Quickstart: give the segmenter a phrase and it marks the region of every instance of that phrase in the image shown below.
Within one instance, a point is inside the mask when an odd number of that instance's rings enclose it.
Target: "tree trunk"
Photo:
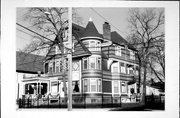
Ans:
[[[144,72],[143,85],[143,92],[142,99],[142,103],[145,104],[146,90],[146,79],[147,69],[145,64],[144,68]]]

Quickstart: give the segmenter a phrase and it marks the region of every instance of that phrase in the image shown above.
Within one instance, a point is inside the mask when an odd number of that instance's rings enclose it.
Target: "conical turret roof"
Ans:
[[[97,37],[102,38],[102,37],[101,33],[100,35],[94,24],[91,18],[90,19],[86,27],[84,32],[81,37],[81,38],[90,37]]]

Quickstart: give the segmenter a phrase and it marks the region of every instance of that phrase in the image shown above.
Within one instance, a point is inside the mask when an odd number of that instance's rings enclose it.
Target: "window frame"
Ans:
[[[113,89],[112,88],[113,92],[111,93],[115,94],[119,94],[120,92],[120,88],[119,81],[118,80],[114,80],[113,83],[113,87],[112,85]],[[118,86],[115,86],[116,85]],[[115,89],[115,87],[116,87],[116,88]],[[116,90],[118,91],[115,91]]]
[[[102,58],[99,56],[90,56],[92,57],[83,58],[82,60],[83,70],[95,69],[96,70],[101,70],[102,66],[101,68],[102,65],[101,60],[102,62]],[[85,63],[86,61],[87,63],[88,64]],[[92,65],[93,63],[93,67]],[[86,67],[87,65],[87,69]]]
[[[88,93],[101,93],[102,91],[102,82],[101,78],[84,78],[83,81],[83,92]]]
[[[128,92],[127,87],[127,83],[125,81],[121,81],[120,84],[121,89],[121,93],[126,94]],[[124,84],[123,86],[121,85]],[[124,88],[123,89],[123,87],[124,87]],[[124,92],[124,90],[125,90],[125,91]]]

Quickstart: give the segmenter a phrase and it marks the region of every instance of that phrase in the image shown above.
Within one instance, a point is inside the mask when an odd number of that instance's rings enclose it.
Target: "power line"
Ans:
[[[16,23],[17,25],[33,33],[39,36],[41,36],[41,37],[50,41],[53,42],[52,40],[46,37],[45,37],[42,35],[26,27],[18,23]]]
[[[53,43],[55,42],[50,39],[46,37],[41,35],[42,34],[37,33],[34,31],[18,23],[16,23],[17,25],[35,34],[45,39],[46,39],[51,42]],[[63,47],[66,49],[70,50],[70,49],[61,44],[59,45]],[[28,33],[18,29],[18,30],[30,35],[32,36],[34,36]]]
[[[90,9],[93,11],[103,19],[109,23],[109,24],[122,33],[127,36],[127,34],[126,34],[116,27],[104,17],[94,9],[92,8]]]
[[[16,27],[17,30],[24,33],[33,37],[35,37],[33,35],[24,31],[17,28]]]

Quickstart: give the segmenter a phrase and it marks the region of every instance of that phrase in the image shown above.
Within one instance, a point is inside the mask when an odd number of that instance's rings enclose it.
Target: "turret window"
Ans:
[[[83,41],[84,45],[88,48],[89,48],[90,51],[101,51],[101,46],[100,48],[101,42],[97,40],[87,40],[89,41],[85,40],[87,41]]]
[[[100,57],[92,56],[94,57],[84,58],[83,59],[83,70],[90,69],[99,69],[100,71],[101,67],[101,58]]]

